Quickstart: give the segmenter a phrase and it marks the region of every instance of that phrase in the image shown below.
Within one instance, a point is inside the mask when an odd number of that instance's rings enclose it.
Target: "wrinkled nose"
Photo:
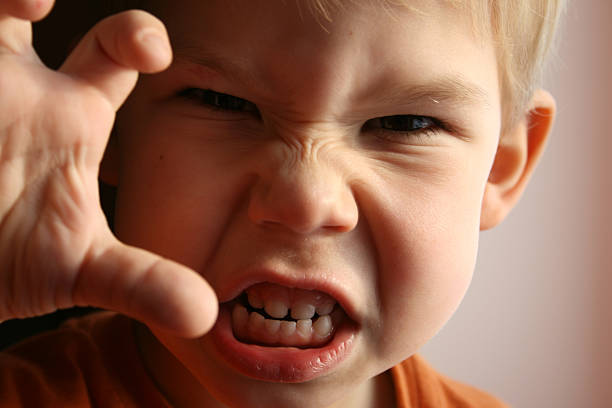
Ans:
[[[319,231],[347,232],[355,228],[358,220],[358,208],[352,191],[346,180],[338,172],[314,163],[300,162],[290,167],[286,166],[259,178],[253,187],[249,204],[249,218],[258,225],[283,227],[299,234],[307,234]]]

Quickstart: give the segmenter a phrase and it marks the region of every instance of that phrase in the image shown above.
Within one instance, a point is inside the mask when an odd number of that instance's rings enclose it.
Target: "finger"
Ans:
[[[102,251],[93,256],[83,267],[74,288],[73,297],[74,303],[78,305],[90,305],[120,312],[143,322],[154,328],[184,337],[198,337],[209,331],[216,319],[218,310],[217,299],[212,289],[202,277],[191,269],[143,250],[127,246],[111,238],[113,242]]]
[[[37,21],[45,17],[49,13],[53,6],[55,0],[3,0],[0,3],[0,16],[9,16],[24,20],[33,21]]]
[[[37,21],[45,17],[53,7],[54,0],[2,0],[0,3],[0,47],[11,51],[15,53],[19,53],[27,49],[33,54],[33,50],[31,46],[32,38],[32,29],[30,21]]]
[[[147,12],[136,10],[131,10],[107,18],[96,25],[81,41],[62,66],[60,71],[84,80],[101,91],[116,110],[122,104],[136,82],[138,72],[151,73],[163,70],[171,63],[172,54],[167,34],[163,23]]]
[[[31,46],[32,40],[32,28],[29,22],[5,15],[4,16],[0,15],[0,51],[8,50],[13,53],[19,54],[26,50],[34,51]]]

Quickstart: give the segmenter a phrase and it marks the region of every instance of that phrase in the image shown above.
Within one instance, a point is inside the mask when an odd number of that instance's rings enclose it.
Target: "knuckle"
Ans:
[[[131,10],[106,18],[94,30],[94,35],[100,47],[112,61],[121,66],[144,71],[151,70],[155,55],[151,53],[151,45],[146,40],[148,35],[157,33],[161,37],[167,38],[167,33],[162,22],[147,12],[139,10]]]
[[[124,48],[130,49],[135,46],[138,46],[141,36],[144,31],[155,30],[165,34],[165,28],[162,22],[148,12],[140,10],[129,10],[106,18],[99,23],[96,27],[97,35],[104,46],[113,47],[109,51],[115,53],[120,57],[123,57],[122,53]]]
[[[114,29],[121,28],[123,32],[132,32],[137,31],[143,28],[151,27],[155,27],[159,28],[163,27],[163,23],[153,15],[143,10],[128,10],[108,17],[102,21],[102,24],[112,26]]]

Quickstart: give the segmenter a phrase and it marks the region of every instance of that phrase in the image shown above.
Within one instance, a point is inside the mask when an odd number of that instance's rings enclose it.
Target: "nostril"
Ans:
[[[325,225],[324,230],[331,233],[342,233],[351,231],[354,227],[352,226],[347,225],[345,226],[326,226]]]

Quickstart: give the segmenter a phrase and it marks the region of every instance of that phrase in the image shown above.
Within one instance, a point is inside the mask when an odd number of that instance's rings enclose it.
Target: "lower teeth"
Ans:
[[[296,320],[282,320],[265,317],[256,311],[249,312],[242,304],[236,303],[233,308],[232,315],[232,326],[234,334],[241,341],[263,345],[282,346],[311,347],[321,346],[330,340],[335,330],[331,315],[321,316],[314,321],[310,319]]]

